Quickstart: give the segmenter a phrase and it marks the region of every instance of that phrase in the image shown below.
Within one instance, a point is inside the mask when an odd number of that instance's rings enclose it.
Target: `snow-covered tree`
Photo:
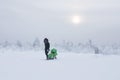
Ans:
[[[33,43],[33,48],[38,49],[40,48],[40,40],[37,38],[36,38]]]
[[[100,52],[99,48],[98,47],[94,47],[93,45],[93,47],[95,54],[99,54]]]
[[[1,45],[5,48],[10,46],[10,43],[7,41],[6,41]]]
[[[89,40],[89,46],[93,49],[95,54],[99,54],[100,52],[99,48],[94,44],[93,44],[92,40]]]
[[[16,46],[20,48],[22,48],[23,47],[21,42],[19,40],[16,42]]]
[[[71,51],[73,47],[73,42],[67,41],[64,40],[63,43],[63,48],[68,51]]]

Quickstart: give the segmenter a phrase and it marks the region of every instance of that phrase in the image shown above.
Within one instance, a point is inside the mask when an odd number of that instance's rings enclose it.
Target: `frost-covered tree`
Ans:
[[[94,47],[93,45],[93,47],[95,54],[99,54],[100,52],[99,48],[98,47]]]
[[[66,50],[71,51],[73,47],[73,43],[68,41],[63,41],[63,48]]]
[[[100,52],[99,48],[94,44],[93,44],[92,40],[89,40],[89,46],[93,49],[95,54],[99,54]]]
[[[5,48],[10,46],[10,43],[7,41],[6,41],[1,45]]]
[[[82,44],[83,43],[78,43],[77,45],[79,48]]]
[[[19,40],[16,42],[16,46],[20,48],[24,47],[23,46],[22,44]]]
[[[0,42],[0,48],[2,48],[2,44]]]
[[[92,48],[93,47],[93,43],[92,40],[89,40],[87,44],[87,46],[91,47]]]
[[[40,40],[37,38],[36,38],[33,43],[33,48],[38,49],[40,48]]]

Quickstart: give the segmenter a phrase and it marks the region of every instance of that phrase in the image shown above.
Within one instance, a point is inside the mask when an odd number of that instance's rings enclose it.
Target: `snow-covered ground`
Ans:
[[[16,51],[9,50],[5,51],[0,51],[0,80],[120,80],[120,56],[118,55],[111,55],[93,54],[88,54],[80,53],[80,54],[64,52],[60,53],[59,51],[58,59],[56,60],[45,60],[45,56],[43,51]]]

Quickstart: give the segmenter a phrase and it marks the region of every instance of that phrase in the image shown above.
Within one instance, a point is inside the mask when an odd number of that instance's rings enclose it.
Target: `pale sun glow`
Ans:
[[[80,16],[73,16],[72,18],[72,22],[75,24],[80,24],[81,20],[80,21]]]

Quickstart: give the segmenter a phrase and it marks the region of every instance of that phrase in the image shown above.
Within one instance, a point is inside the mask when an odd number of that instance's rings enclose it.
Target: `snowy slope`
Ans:
[[[0,80],[120,80],[120,75],[119,77],[120,71],[120,56],[118,55],[100,55],[90,54],[86,54],[64,53],[59,53],[58,59],[56,60],[48,60],[50,61],[45,60],[44,52],[30,51],[3,51],[5,52],[0,52]]]

